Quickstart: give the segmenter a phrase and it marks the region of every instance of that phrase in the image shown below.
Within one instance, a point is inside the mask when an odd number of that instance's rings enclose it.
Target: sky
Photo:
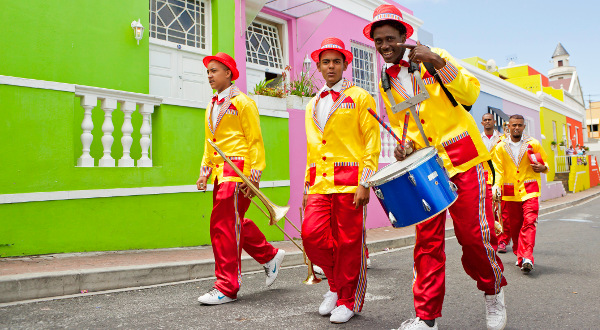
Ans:
[[[548,70],[552,68],[551,57],[558,43],[561,43],[570,55],[570,65],[576,67],[587,107],[589,93],[592,101],[600,101],[600,24],[598,17],[600,10],[600,1],[592,0],[573,0],[567,1],[545,0],[498,1],[484,0],[397,0],[395,1],[413,11],[414,16],[424,21],[422,28],[433,34],[434,46],[445,49],[456,58],[462,59],[474,56],[478,56],[486,60],[494,59],[499,68],[507,66],[509,57],[517,57],[514,61],[518,64],[527,64],[547,76]]]

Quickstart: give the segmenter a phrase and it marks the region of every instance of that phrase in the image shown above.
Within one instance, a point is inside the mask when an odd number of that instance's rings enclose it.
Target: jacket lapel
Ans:
[[[220,109],[219,110],[219,114],[216,123],[215,127],[213,130],[213,135],[217,128],[218,128],[219,124],[227,110],[228,110],[231,104],[231,99],[240,94],[240,90],[234,85],[232,85],[229,93],[226,97]]]
[[[523,135],[521,147],[519,151],[518,159],[520,165],[520,163],[528,148],[528,142],[532,140],[532,138],[528,136],[524,135]]]
[[[212,109],[214,105],[215,104],[211,101],[207,107],[207,114],[208,126],[212,134],[214,135],[213,121],[212,118]]]
[[[327,120],[323,128],[324,131],[324,129],[332,115],[341,105],[344,101],[346,99],[345,90],[355,85],[350,81],[344,78],[344,80],[340,94],[338,98],[334,103],[328,115]]]

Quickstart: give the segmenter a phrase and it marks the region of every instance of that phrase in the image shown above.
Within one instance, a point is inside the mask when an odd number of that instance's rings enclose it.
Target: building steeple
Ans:
[[[555,50],[553,56],[552,54],[552,58],[554,58],[558,56],[566,55],[568,56],[569,54],[565,49],[561,43],[559,42]]]

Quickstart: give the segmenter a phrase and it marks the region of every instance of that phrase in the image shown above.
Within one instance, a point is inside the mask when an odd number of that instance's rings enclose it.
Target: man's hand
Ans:
[[[536,162],[537,163],[534,163],[530,164],[534,172],[539,173],[543,172],[545,171],[547,167],[546,166]]]
[[[399,46],[411,49],[408,56],[411,62],[419,63],[424,62],[428,62],[433,64],[436,69],[442,69],[446,64],[445,60],[437,54],[431,51],[429,47],[423,45],[417,40],[417,46],[413,45],[397,44]]]
[[[251,199],[252,198],[255,196],[254,192],[245,184],[247,183],[242,182],[239,189],[246,190],[246,192],[244,195],[244,197]],[[254,186],[258,189],[259,189],[259,182],[252,182]]]
[[[409,139],[405,144],[405,148],[403,148],[398,144],[395,149],[394,152],[394,157],[399,161],[403,161],[408,155],[408,154],[412,153],[413,149],[413,142]]]
[[[197,185],[197,189],[201,191],[206,191],[207,189],[207,177],[205,176],[200,176],[196,183]]]
[[[366,188],[361,185],[359,185],[355,193],[354,200],[353,204],[355,204],[355,209],[357,209],[362,206],[368,204],[370,196],[370,190]]]
[[[303,197],[302,206],[304,211],[305,207],[306,209],[307,204],[308,194],[304,194]]]
[[[493,186],[492,189],[492,195],[493,201],[497,201],[495,202],[501,201],[502,196],[501,193],[501,188],[497,186]]]

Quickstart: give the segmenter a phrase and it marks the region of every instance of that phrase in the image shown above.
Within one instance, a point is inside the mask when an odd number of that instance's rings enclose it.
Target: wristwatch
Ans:
[[[369,189],[370,187],[368,183],[364,182],[360,182],[359,185],[363,186],[364,188]]]

